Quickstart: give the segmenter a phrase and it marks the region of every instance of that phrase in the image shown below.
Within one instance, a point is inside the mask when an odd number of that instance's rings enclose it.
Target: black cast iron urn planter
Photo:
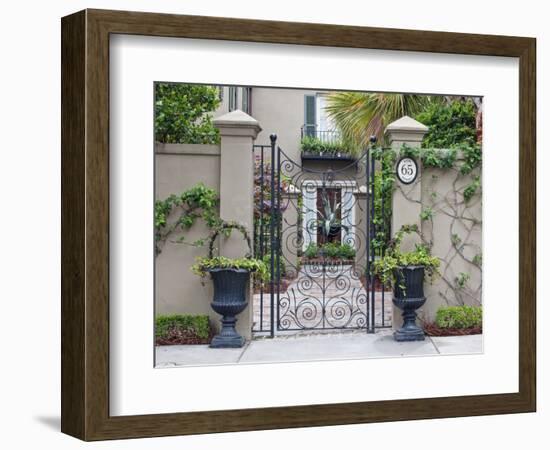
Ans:
[[[250,271],[242,269],[209,269],[214,286],[214,294],[211,306],[214,311],[222,316],[221,322],[222,328],[219,334],[214,337],[210,345],[213,348],[239,348],[243,346],[245,342],[245,338],[238,334],[235,328],[237,320],[236,316],[244,310],[247,306],[246,295],[246,289],[250,276]]]
[[[394,272],[395,278],[393,302],[395,306],[403,311],[403,323],[402,327],[394,332],[394,339],[397,341],[423,341],[425,337],[423,329],[416,324],[416,310],[422,306],[426,300],[423,289],[424,275],[424,266],[406,266],[398,268]]]

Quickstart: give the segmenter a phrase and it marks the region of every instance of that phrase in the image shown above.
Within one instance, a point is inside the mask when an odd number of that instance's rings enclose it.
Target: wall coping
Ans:
[[[210,156],[220,156],[221,153],[220,144],[184,144],[162,143],[157,142],[155,145],[155,154],[174,154],[187,155]]]

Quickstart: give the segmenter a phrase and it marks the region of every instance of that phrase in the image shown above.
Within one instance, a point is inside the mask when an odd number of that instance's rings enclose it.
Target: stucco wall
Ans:
[[[261,128],[256,120],[240,111],[234,112],[215,118],[214,124],[220,131],[221,145],[157,144],[155,148],[155,199],[164,199],[173,194],[179,194],[200,182],[220,193],[220,218],[226,221],[235,221],[245,226],[252,234],[253,218],[253,163],[252,144]],[[195,314],[208,314],[215,329],[220,330],[219,316],[210,309],[213,292],[212,284],[208,279],[204,284],[190,269],[197,256],[206,256],[207,246],[197,247],[175,242],[181,236],[173,232],[162,247],[162,252],[156,256],[155,273],[155,306],[157,315],[178,313]],[[217,245],[221,255],[231,257],[242,256],[248,250],[241,236],[232,235],[220,240]],[[250,306],[239,316],[236,330],[248,340],[251,336],[252,311]],[[185,231],[185,241],[191,242],[208,236],[210,231],[199,219],[190,229]],[[168,221],[177,219],[176,211]],[[250,290],[246,300],[250,300]]]
[[[258,136],[257,143],[269,143],[269,135],[273,133],[277,134],[277,143],[289,157],[300,164],[300,130],[304,122],[304,96],[316,94],[311,90],[289,89],[257,88],[253,88],[252,116],[262,124],[263,131]]]
[[[419,224],[423,239],[430,244],[432,254],[440,259],[441,264],[440,268],[441,276],[434,279],[433,283],[425,282],[425,293],[427,300],[424,306],[418,310],[418,315],[425,320],[433,322],[437,310],[442,306],[462,305],[482,305],[482,276],[481,259],[476,261],[476,255],[482,255],[482,202],[481,189],[466,203],[462,194],[464,189],[472,180],[472,175],[481,176],[480,168],[468,175],[460,175],[459,168],[462,162],[459,156],[453,168],[445,169],[426,167],[420,167],[420,175],[414,185],[406,186],[396,181],[396,190],[393,197],[393,234],[404,224]],[[411,251],[420,240],[417,235],[410,235],[400,248],[404,251]],[[431,218],[421,219],[420,214],[431,209]],[[461,287],[458,279],[467,277]],[[394,324],[400,325],[399,314]]]
[[[273,133],[277,134],[277,143],[291,159],[300,164],[300,150],[301,128],[304,123],[304,95],[316,95],[319,91],[314,90],[252,87],[252,103],[251,114],[261,125],[263,130],[259,134],[256,140],[257,144],[270,144],[269,136]],[[213,116],[218,117],[228,112],[228,97],[229,89],[225,85],[223,100]],[[242,108],[242,90],[240,87],[237,91],[237,108]]]
[[[431,207],[433,211],[432,219],[421,221],[421,229],[425,239],[433,242],[432,254],[441,259],[441,276],[432,284],[426,283],[425,292],[428,299],[420,313],[432,321],[439,306],[464,304],[480,306],[482,301],[482,273],[481,262],[475,255],[482,255],[482,202],[481,189],[466,203],[462,191],[472,180],[472,175],[460,175],[458,168],[461,163],[460,158],[452,169],[423,168],[422,181],[422,208]],[[468,277],[462,287],[458,281],[464,277]],[[478,168],[473,175],[482,175]]]
[[[211,309],[209,305],[212,298],[212,283],[208,282],[203,286],[200,279],[189,270],[197,256],[205,256],[206,248],[198,248],[183,244],[178,244],[167,241],[160,254],[155,258],[155,315],[180,313],[189,314],[210,314],[212,326],[219,327],[219,318]],[[220,174],[220,147],[216,145],[174,144],[155,144],[155,198],[160,201],[172,194],[178,194],[201,182],[219,192]],[[186,240],[192,241],[208,234],[208,228],[198,221],[185,235]],[[179,237],[175,233],[170,240],[175,240]]]

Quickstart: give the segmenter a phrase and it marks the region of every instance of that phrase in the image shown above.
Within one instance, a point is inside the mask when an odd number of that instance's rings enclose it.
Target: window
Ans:
[[[228,97],[229,95],[228,102],[228,106],[229,112],[233,111],[237,109],[237,91],[238,93],[237,87],[233,86],[229,86],[229,92]]]
[[[242,111],[250,115],[251,115],[252,111],[252,88],[248,87],[244,87],[243,89],[242,87]]]
[[[305,136],[315,136],[316,126],[316,95],[305,95],[304,100],[304,127],[303,131]]]
[[[328,98],[326,94],[317,94],[317,122],[319,130],[326,131],[332,131],[336,129],[336,127],[332,119],[328,114],[326,110],[327,104],[327,98]]]
[[[334,243],[341,243],[342,235],[341,231],[342,227],[341,223],[342,219],[341,215],[342,193],[342,188],[336,188],[318,187],[317,192],[316,204],[317,212],[317,244]]]
[[[348,185],[337,182],[328,184],[305,179],[302,186],[301,234],[303,238],[302,252],[311,244],[319,245],[332,242],[340,244],[347,243],[356,248],[357,240],[355,222],[354,192],[357,187],[355,181]]]
[[[327,104],[327,94],[323,93],[313,95],[304,95],[304,124],[302,130],[302,136],[314,137],[325,142],[332,142],[336,141],[340,138],[340,134],[332,119],[328,114],[326,110]]]

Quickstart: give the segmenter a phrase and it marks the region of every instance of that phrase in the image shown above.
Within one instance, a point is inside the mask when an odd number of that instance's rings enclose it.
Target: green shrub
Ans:
[[[355,258],[356,252],[352,246],[348,244],[340,244],[332,242],[322,244],[319,246],[313,243],[310,243],[304,252],[304,256],[309,259],[312,259],[320,257],[348,260]]]
[[[214,86],[177,83],[168,83],[156,82],[155,87],[155,141],[166,143],[215,144],[220,142],[219,130],[212,124],[212,114],[220,104],[218,89]]]
[[[191,267],[191,271],[202,278],[206,277],[207,273],[214,269],[242,269],[254,274],[257,281],[265,281],[269,280],[269,272],[264,262],[251,256],[252,250],[251,239],[245,226],[237,222],[229,222],[221,221],[208,238],[208,256],[196,258],[195,263]],[[234,230],[239,231],[247,244],[249,252],[242,258],[229,258],[222,256],[214,256],[216,250],[215,245],[216,239],[220,234],[226,238],[230,237]]]
[[[344,154],[350,153],[349,148],[342,142],[338,140],[332,141],[324,141],[316,137],[310,136],[304,136],[301,141],[301,149],[302,153],[319,154],[324,153],[329,154],[346,153]]]
[[[263,281],[268,281],[270,277],[268,269],[262,260],[244,257],[245,258],[232,258],[232,259],[222,256],[216,256],[212,257],[198,257],[195,263],[191,267],[192,272],[201,277],[205,278],[209,269],[243,269],[256,274],[257,279]]]
[[[157,316],[155,320],[155,336],[158,338],[166,338],[170,330],[174,328],[187,331],[192,331],[197,337],[205,339],[209,337],[210,333],[210,326],[209,317],[206,315],[191,315],[176,314],[172,315],[165,315]]]
[[[482,307],[474,306],[465,306],[455,306],[439,308],[436,314],[436,325],[441,328],[465,328],[482,327]]]
[[[280,255],[279,258],[279,270],[280,276],[285,276],[286,274],[286,265],[284,262],[282,255]],[[271,255],[272,254],[268,253],[263,257],[263,262],[265,265],[269,273],[269,277],[270,277],[271,265]],[[274,270],[278,270],[275,262],[274,266]]]
[[[340,253],[343,259],[354,259],[356,255],[356,251],[355,250],[351,245],[347,244],[343,244],[340,248]]]
[[[330,242],[321,246],[322,255],[329,258],[337,258],[341,257],[340,252],[340,244]]]
[[[348,244],[327,243],[321,246],[324,256],[331,258],[348,259],[353,259],[355,256],[355,250]]]
[[[416,115],[416,119],[430,128],[424,137],[422,146],[426,148],[451,148],[460,145],[475,145],[477,140],[476,129],[476,107],[474,103],[470,98],[466,100],[454,100],[449,103],[443,102],[434,102],[422,112]]]
[[[316,258],[317,257],[319,253],[319,249],[317,245],[313,243],[310,243],[304,252],[304,256],[310,259]]]
[[[401,267],[414,266],[423,266],[426,278],[432,281],[436,276],[440,275],[439,269],[440,261],[436,256],[432,256],[429,248],[423,243],[419,244],[415,244],[415,250],[408,252],[401,252],[400,247],[402,241],[405,235],[415,233],[421,237],[418,226],[415,224],[411,225],[403,225],[399,231],[395,233],[394,238],[391,240],[382,257],[374,261],[371,269],[373,274],[378,276],[385,286],[390,286],[396,282],[396,271],[400,271]]]

